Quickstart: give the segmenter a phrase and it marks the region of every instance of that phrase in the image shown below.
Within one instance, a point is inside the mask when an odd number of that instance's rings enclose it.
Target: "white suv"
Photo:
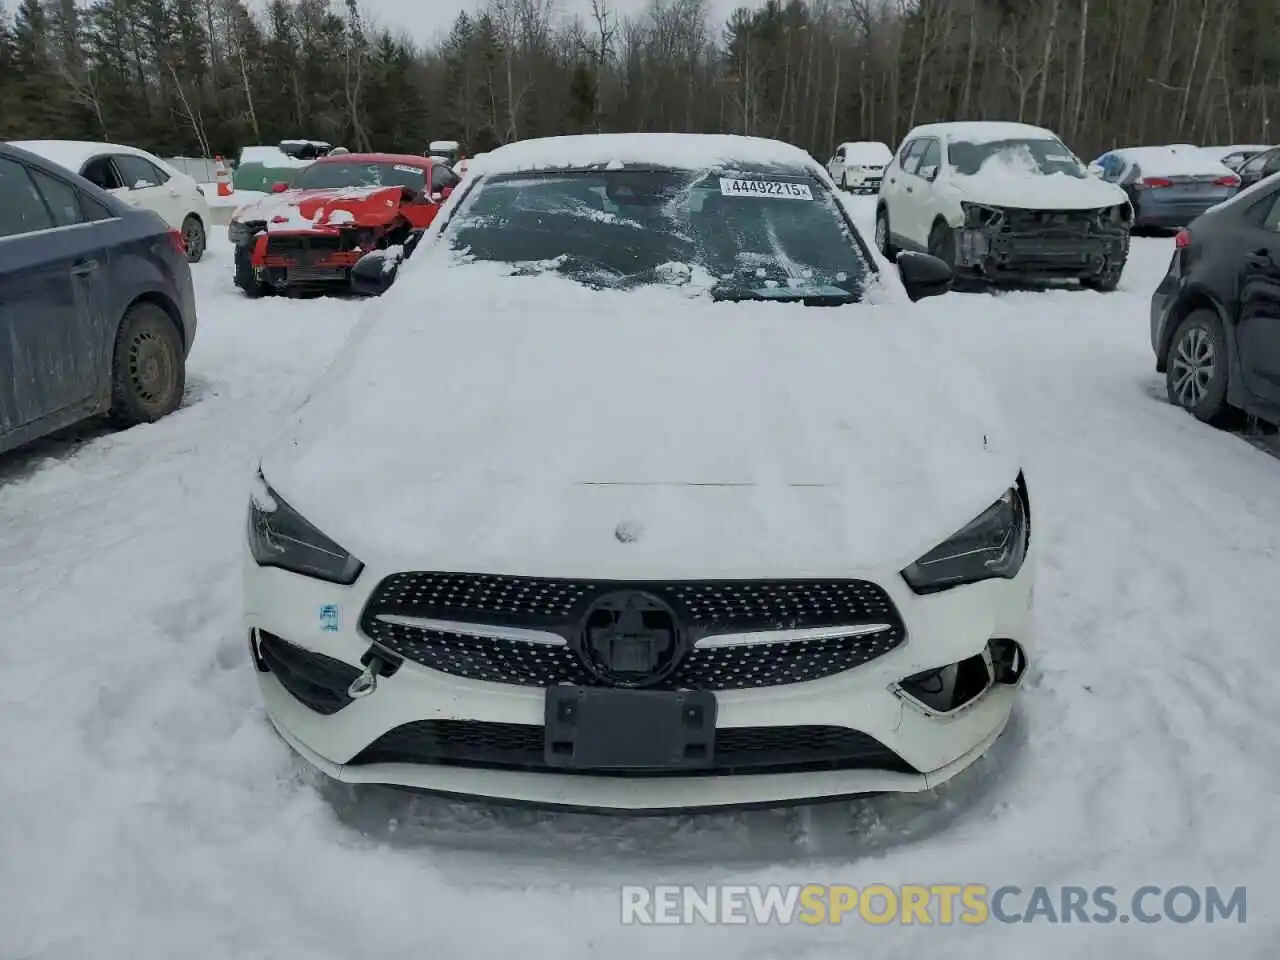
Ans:
[[[857,193],[876,194],[880,188],[885,167],[893,160],[893,153],[887,145],[881,142],[864,141],[841,143],[827,164],[827,170],[832,179],[841,189]]]
[[[1133,210],[1121,188],[1089,176],[1085,165],[1050,130],[1018,123],[998,122],[954,122],[920,126],[911,130],[885,171],[877,205],[875,239],[879,250],[892,261],[899,249],[929,252],[951,265],[959,285],[967,281],[1075,279],[1086,287],[1107,291],[1117,288],[1127,258]]]

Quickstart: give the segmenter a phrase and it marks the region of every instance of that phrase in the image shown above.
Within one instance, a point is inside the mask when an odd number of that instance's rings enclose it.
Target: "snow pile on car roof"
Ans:
[[[239,159],[240,165],[256,163],[268,168],[305,167],[313,163],[315,158],[300,158],[289,155],[276,146],[259,146],[247,146],[242,148]]]
[[[749,167],[796,166],[822,173],[823,169],[809,154],[797,147],[774,140],[744,136],[655,133],[599,134],[530,139],[502,146],[488,155],[485,164],[485,173],[514,173],[538,170],[645,165],[697,170],[742,166]]]
[[[908,136],[912,138],[922,136],[947,136],[950,140],[981,144],[1009,140],[1045,139],[1058,140],[1057,135],[1048,129],[1018,122],[998,121],[960,121],[925,125],[912,130]]]
[[[142,154],[142,150],[131,146],[102,142],[59,140],[32,140],[28,141],[9,141],[10,146],[26,150],[50,162],[77,173],[86,161],[96,156],[109,153]]]
[[[1210,175],[1225,176],[1231,175],[1232,171],[1201,148],[1169,146],[1148,146],[1121,149],[1113,152],[1130,162],[1137,164],[1145,175],[1184,176]]]
[[[874,164],[886,164],[891,161],[893,153],[885,143],[864,141],[865,142],[850,142],[843,144],[846,162],[850,161]]]

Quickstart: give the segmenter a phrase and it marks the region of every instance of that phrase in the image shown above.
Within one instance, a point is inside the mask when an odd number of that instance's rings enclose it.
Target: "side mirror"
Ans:
[[[271,192],[274,194],[283,193],[289,189],[289,185],[284,182],[277,182],[272,185]]]
[[[395,281],[401,261],[400,254],[390,255],[386,250],[377,250],[364,254],[352,268],[350,276],[351,290],[361,296],[379,296],[387,291]]]
[[[443,193],[439,191],[431,192],[429,199],[431,203],[439,204],[443,201],[444,197]]]
[[[1096,178],[1101,178],[1105,176],[1105,172],[1104,168],[1097,164],[1089,164],[1087,168],[1088,174]]]
[[[442,200],[446,200],[450,197],[454,190],[454,186],[446,186],[441,189],[440,193]]]
[[[910,251],[903,251],[898,254],[896,262],[902,282],[911,301],[915,302],[925,298],[941,295],[949,291],[953,280],[952,270],[944,261],[931,255]]]
[[[938,174],[938,168],[935,164],[929,166],[921,167],[918,172],[919,176],[926,180],[931,182],[935,180]]]

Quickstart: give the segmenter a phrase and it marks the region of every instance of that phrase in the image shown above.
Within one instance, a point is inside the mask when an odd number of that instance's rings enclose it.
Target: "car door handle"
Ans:
[[[95,260],[82,260],[76,262],[71,268],[72,275],[79,277],[88,276],[98,269],[99,263]]]
[[[889,181],[891,184],[896,182],[896,178],[890,176]]]
[[[909,185],[905,187],[906,192],[914,192],[914,188]]]

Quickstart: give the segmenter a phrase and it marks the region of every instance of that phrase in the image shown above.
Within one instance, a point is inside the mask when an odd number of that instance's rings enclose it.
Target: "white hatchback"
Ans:
[[[210,223],[209,209],[203,190],[196,180],[147,151],[134,147],[109,143],[51,140],[13,142],[13,144],[81,176],[134,207],[153,211],[181,234],[188,261],[197,262],[203,257],[207,244],[207,228]]]

